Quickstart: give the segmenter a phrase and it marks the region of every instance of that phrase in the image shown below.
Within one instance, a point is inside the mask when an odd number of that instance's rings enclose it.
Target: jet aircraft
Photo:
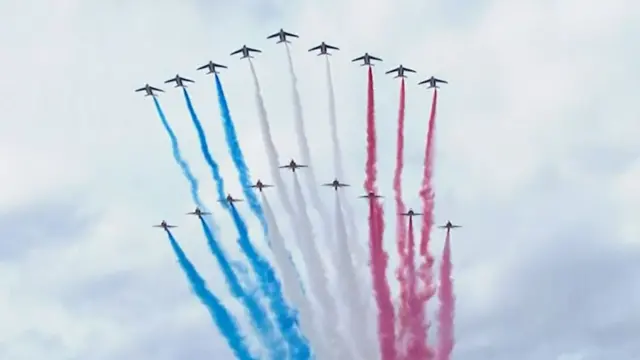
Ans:
[[[241,199],[237,199],[233,198],[229,193],[226,198],[222,200],[218,200],[218,202],[226,202],[232,205],[235,202],[240,202],[244,201]]]
[[[262,192],[264,188],[274,187],[272,186],[274,185],[265,184],[260,181],[262,180],[257,180],[257,182],[253,185],[251,185],[252,188],[256,188],[261,192]]]
[[[135,92],[139,92],[144,91],[146,92],[145,96],[155,96],[157,95],[152,92],[156,91],[160,92],[164,92],[164,90],[150,86],[149,84],[145,84],[145,86],[141,88],[135,90]]]
[[[267,39],[272,39],[277,37],[279,39],[276,43],[289,43],[291,42],[287,40],[288,35],[290,37],[298,38],[299,36],[295,34],[284,31],[282,28],[279,31],[274,34],[268,36]]]
[[[159,225],[153,225],[153,227],[162,228],[167,231],[168,231],[169,228],[174,228],[178,226],[176,226],[167,224],[167,222],[163,220]]]
[[[381,61],[383,60],[379,58],[371,55],[369,53],[365,53],[363,56],[353,59],[352,62],[363,60],[365,62],[360,66],[366,66],[364,65],[373,66],[371,60]]]
[[[313,51],[320,50],[320,54],[319,52],[318,56],[323,55],[332,55],[326,50],[334,50],[338,51],[340,49],[337,47],[329,45],[324,42],[321,43],[321,44],[308,50],[309,52]]]
[[[386,74],[390,74],[396,72],[397,72],[397,75],[393,78],[400,78],[398,77],[406,78],[405,72],[414,73],[416,73],[416,71],[405,67],[403,65],[399,65],[397,68],[387,71]]]
[[[437,82],[438,83],[448,84],[448,82],[440,79],[438,79],[433,76],[428,79],[425,80],[418,83],[420,85],[429,83],[427,84],[429,84],[428,88],[439,88],[439,86],[437,86]]]
[[[370,192],[365,195],[359,196],[359,198],[369,198],[367,199],[371,200],[375,198],[381,198],[383,197],[379,195],[374,193],[375,192]]]
[[[227,66],[221,65],[222,64],[217,64],[211,61],[208,62],[208,63],[196,69],[199,70],[208,69],[208,71],[206,74],[218,73],[218,71],[216,71],[216,68],[222,68],[227,69]]]
[[[409,209],[407,212],[403,213],[402,213],[399,215],[413,217],[413,216],[424,215],[421,213],[414,212],[414,210],[413,209]]]
[[[302,165],[298,164],[292,159],[289,164],[278,167],[281,168],[285,168],[289,169],[293,172],[295,173],[296,169],[301,168],[305,168],[309,166],[305,165]]]
[[[208,212],[202,212],[200,208],[196,207],[196,209],[192,212],[187,213],[187,215],[195,215],[199,217],[202,217],[202,215],[209,215],[212,213]]]
[[[453,224],[449,221],[448,220],[446,224],[442,226],[438,226],[438,228],[446,229],[449,230],[453,228],[459,228],[462,226],[458,225],[455,225]]]
[[[175,74],[177,75],[173,78],[165,81],[165,83],[169,83],[174,82],[176,83],[175,87],[181,87],[185,88],[186,87],[185,82],[194,83],[194,81],[180,76],[179,74]]]
[[[326,183],[321,185],[324,186],[328,186],[333,187],[335,191],[337,191],[339,187],[347,187],[351,185],[347,184],[341,183],[336,179],[335,179],[330,183]]]
[[[230,54],[232,56],[238,54],[242,54],[241,59],[248,58],[252,58],[254,57],[250,55],[250,52],[254,52],[261,53],[261,50],[250,48],[245,45],[243,45],[243,47],[235,51]]]

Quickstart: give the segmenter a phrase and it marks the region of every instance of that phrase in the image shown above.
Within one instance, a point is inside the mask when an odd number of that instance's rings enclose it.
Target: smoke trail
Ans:
[[[405,107],[405,81],[403,77],[401,80],[400,95],[398,114],[396,158],[396,165],[394,173],[393,184],[395,198],[396,212],[396,242],[398,254],[400,259],[396,275],[400,285],[400,292],[401,298],[399,315],[400,319],[399,338],[402,342],[406,335],[410,318],[409,307],[409,292],[407,274],[408,269],[406,229],[406,225],[402,214],[406,212],[406,207],[402,198],[402,173],[404,164],[403,160],[404,152],[404,129]]]
[[[438,360],[450,360],[454,345],[454,323],[455,299],[453,291],[452,269],[451,256],[450,233],[450,229],[447,229],[440,271],[440,281],[439,292],[440,308],[438,312],[439,327],[438,328],[438,341],[437,352]]]
[[[276,348],[273,344],[274,340],[268,330],[271,325],[269,320],[264,312],[260,307],[256,299],[246,294],[240,285],[237,277],[233,271],[229,262],[225,254],[210,230],[212,219],[205,220],[200,218],[207,241],[222,270],[232,295],[238,299],[245,307],[251,318],[252,325],[261,337],[261,339],[267,349]],[[181,168],[190,185],[192,199],[198,207],[206,211],[206,209],[199,195],[199,185],[188,164],[182,156],[176,136],[169,124],[162,110],[158,100],[154,97],[154,102],[156,109],[166,131],[170,138],[174,158]]]
[[[216,87],[223,126],[225,133],[225,138],[233,161],[238,173],[239,179],[243,189],[243,193],[249,205],[251,210],[261,223],[265,234],[268,229],[263,211],[257,197],[251,187],[252,183],[250,175],[242,150],[240,146],[235,128],[221,82],[218,75],[214,74]]]
[[[273,253],[277,263],[282,264],[281,271],[285,295],[290,298],[299,311],[300,317],[300,325],[303,332],[309,339],[316,354],[318,359],[326,359],[326,345],[323,338],[318,335],[319,333],[317,321],[315,314],[311,309],[311,305],[309,301],[303,294],[301,281],[295,268],[290,256],[285,247],[284,239],[277,224],[274,213],[266,196],[261,193],[261,198],[266,221],[269,229],[269,235],[271,239]]]
[[[194,292],[199,298],[202,303],[206,306],[213,320],[220,331],[238,360],[256,360],[249,350],[234,318],[224,307],[218,298],[208,289],[204,280],[198,273],[194,266],[189,260],[170,231],[166,231],[172,248],[176,255],[180,265],[187,276]]]
[[[244,221],[237,211],[235,207],[224,200],[225,195],[224,182],[217,164],[210,153],[205,135],[199,120],[196,114],[187,91],[183,88],[186,103],[193,122],[198,134],[202,153],[211,170],[217,189],[217,194],[223,205],[232,217],[239,235],[238,243],[259,281],[260,287],[267,297],[271,309],[275,314],[277,325],[295,354],[295,359],[307,359],[309,355],[308,345],[297,330],[297,317],[295,313],[286,303],[282,295],[280,284],[273,269],[269,264],[257,251],[250,240],[248,230]],[[275,343],[273,349],[275,358],[284,358],[286,353],[283,347]],[[262,329],[269,334],[274,329]]]
[[[319,251],[316,245],[316,241],[308,214],[306,209],[306,205],[302,190],[298,177],[294,173],[294,195],[297,205],[297,221],[301,224],[300,229],[304,230],[304,235],[305,243],[300,246],[301,252],[309,273],[309,279],[315,295],[324,313],[324,331],[328,338],[329,348],[332,352],[332,359],[351,359],[354,357],[350,355],[343,337],[339,335],[335,323],[340,320],[334,300],[329,293],[325,269],[321,260]]]
[[[420,338],[421,334],[421,322],[420,318],[410,316],[417,307],[423,306],[418,300],[416,292],[417,288],[415,268],[415,237],[414,226],[412,216],[409,220],[407,242],[407,262],[406,266],[407,280],[406,286],[408,291],[407,300],[408,309],[410,313],[407,322],[410,332],[407,337],[409,338],[406,346],[408,359],[430,359],[428,349],[426,343],[426,339]]]
[[[345,180],[344,167],[342,161],[343,156],[337,129],[337,114],[335,100],[335,95],[329,58],[327,55],[325,58],[327,85],[328,84],[329,113],[331,134],[333,150],[333,160],[335,173],[338,179]],[[350,244],[352,247],[350,252],[354,258],[354,272],[359,271],[363,268],[366,262],[366,256],[365,251],[359,240],[359,234],[354,220],[352,207],[349,200],[342,198],[342,206],[344,207],[346,222],[348,226],[348,237],[351,241]],[[360,287],[364,287],[365,283],[361,283]]]
[[[394,309],[386,276],[388,256],[382,246],[384,227],[383,210],[376,198],[370,200],[370,214],[369,220],[370,232],[370,258],[374,292],[378,308],[378,319],[380,348],[383,360],[396,360],[395,337],[395,318]],[[367,115],[367,144],[366,177],[364,185],[366,192],[376,193],[377,166],[374,93],[373,74],[371,67],[368,68]]]
[[[295,212],[291,203],[286,193],[283,179],[279,171],[279,166],[278,153],[272,138],[266,108],[264,104],[264,100],[261,93],[261,88],[258,79],[256,71],[251,59],[248,59],[255,87],[255,98],[258,109],[258,114],[262,135],[266,150],[266,154],[268,159],[272,177],[278,190],[279,198],[288,214],[291,216],[295,217]],[[296,231],[296,238],[298,238],[299,231]],[[297,230],[297,226],[294,225],[294,230]]]
[[[311,160],[310,150],[304,124],[302,106],[299,91],[297,87],[297,77],[294,69],[293,62],[289,46],[285,42],[288,63],[291,79],[291,83],[293,98],[295,126],[294,124],[299,149],[302,157],[303,164],[311,165]],[[331,228],[331,222],[329,218],[328,213],[318,193],[318,184],[313,167],[312,165],[304,171],[309,175],[304,177],[310,194],[312,204],[320,216],[323,224],[323,228],[327,230]],[[329,239],[333,238],[325,230],[325,236]],[[331,247],[335,247],[335,240],[333,244],[327,244]],[[336,278],[340,281],[340,277]]]
[[[345,280],[339,283],[339,293],[342,297],[342,302],[347,305],[349,318],[348,322],[351,328],[347,329],[355,341],[355,347],[360,359],[371,359],[376,356],[369,351],[370,346],[366,334],[367,319],[366,304],[358,290],[358,280],[356,276],[353,272],[353,264],[351,259],[349,246],[350,240],[347,235],[347,231],[342,208],[340,195],[336,190],[335,195],[335,216],[337,239],[339,244],[345,244],[346,248],[340,250],[337,254],[337,273]]]
[[[418,274],[421,281],[422,288],[419,295],[420,306],[415,309],[414,315],[416,319],[420,319],[418,338],[423,339],[427,345],[427,337],[430,324],[425,315],[425,309],[426,303],[435,295],[435,287],[433,283],[433,266],[434,260],[432,255],[429,250],[430,237],[430,233],[433,226],[434,210],[434,192],[432,182],[434,152],[435,146],[435,124],[437,104],[437,89],[434,89],[432,104],[429,121],[427,139],[426,143],[424,164],[422,184],[420,192],[424,216],[421,229],[420,253],[423,262],[421,263]],[[428,356],[433,357],[434,350],[427,347]]]

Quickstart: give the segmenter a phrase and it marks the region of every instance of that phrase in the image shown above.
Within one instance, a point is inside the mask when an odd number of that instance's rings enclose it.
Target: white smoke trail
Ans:
[[[330,64],[328,56],[325,56],[326,74],[328,87],[329,113],[330,124],[333,149],[334,167],[337,178],[344,182],[344,168],[342,162],[342,151],[337,129],[337,113],[335,101],[335,95]],[[354,243],[352,255],[355,263],[356,269],[363,269],[368,260],[366,252],[360,240],[358,231],[354,221],[352,207],[347,198],[342,201],[345,211],[345,215],[347,220],[349,237]],[[364,271],[362,276],[365,276]]]
[[[250,67],[255,87],[255,98],[258,108],[258,115],[263,139],[265,146],[271,172],[276,187],[279,188],[279,198],[290,218],[297,245],[303,254],[309,253],[308,246],[310,239],[311,229],[298,225],[299,219],[298,213],[294,208],[287,194],[285,185],[279,169],[278,153],[272,138],[265,105],[261,93],[261,89],[255,68],[250,59],[249,60]],[[323,346],[320,350],[315,349],[318,359],[316,360],[328,360],[337,359],[334,355],[334,350],[328,341],[329,334],[325,331],[321,334],[325,339],[321,340],[328,346]],[[306,257],[303,256],[311,284],[310,289],[314,294],[316,298],[320,298],[316,294],[318,290],[313,285],[313,277],[319,275],[309,263]],[[327,352],[324,358],[319,354]],[[318,252],[311,251],[311,255]]]
[[[353,209],[349,200],[338,193],[344,210],[343,214],[348,226],[348,245],[352,260],[353,268],[352,272],[359,278],[358,287],[353,289],[359,289],[361,295],[363,300],[363,306],[362,311],[368,315],[365,318],[365,332],[371,343],[376,342],[373,299],[372,294],[373,294],[369,276],[367,271],[368,267],[368,256],[367,251],[360,239],[358,230],[353,217]],[[325,55],[325,61],[326,75],[328,87],[329,114],[332,142],[333,146],[334,168],[338,179],[344,179],[344,169],[342,161],[342,151],[338,135],[337,124],[337,114],[335,100],[335,95],[330,64],[329,57]],[[376,356],[371,358],[379,358],[378,347],[369,347],[370,350],[375,351]]]
[[[302,190],[297,174],[294,173],[294,195],[297,205],[299,223],[304,231],[305,245],[299,247],[308,270],[311,287],[313,287],[316,299],[320,304],[324,313],[324,331],[328,338],[329,349],[334,353],[332,359],[352,359],[349,349],[345,341],[345,337],[339,335],[337,327],[335,323],[339,321],[339,317],[335,301],[330,295],[328,290],[326,274],[316,243],[315,237],[311,226],[311,222],[306,209],[306,202],[303,195]]]
[[[297,87],[297,77],[294,68],[291,53],[288,45],[285,43],[291,82],[293,96],[294,116],[295,130],[299,149],[301,153],[303,164],[311,165],[311,156],[305,129],[303,115],[302,106],[299,91]],[[320,215],[325,231],[325,237],[328,241],[330,238],[333,242],[326,244],[330,247],[334,247],[336,244],[329,229],[331,229],[331,222],[329,218],[328,213],[320,197],[318,190],[319,185],[316,178],[313,166],[311,166],[304,171],[308,176],[304,177],[310,194],[312,205]]]
[[[336,190],[335,199],[335,221],[337,240],[339,244],[344,244],[345,248],[338,252],[337,257],[337,271],[344,280],[340,284],[339,292],[344,303],[347,304],[350,311],[348,313],[349,332],[354,340],[355,347],[360,358],[364,360],[374,359],[376,355],[375,351],[370,351],[376,347],[371,345],[367,337],[368,313],[366,310],[366,303],[361,292],[358,289],[358,279],[357,275],[353,273],[353,263],[350,255],[351,249],[351,242],[348,238],[346,225],[344,220],[344,216],[340,198],[340,194]]]
[[[266,220],[268,225],[270,239],[275,261],[281,271],[282,282],[285,294],[293,303],[299,312],[299,317],[300,327],[309,340],[312,348],[318,359],[328,359],[326,352],[327,347],[323,337],[319,336],[319,325],[314,313],[311,308],[310,301],[304,295],[301,288],[301,280],[295,276],[297,272],[291,260],[290,255],[285,246],[284,239],[275,220],[275,216],[266,196],[261,193],[261,198]]]

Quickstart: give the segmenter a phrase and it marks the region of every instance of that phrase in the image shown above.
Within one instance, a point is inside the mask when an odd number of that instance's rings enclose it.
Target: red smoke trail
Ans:
[[[378,310],[378,333],[382,360],[396,360],[394,307],[391,299],[389,286],[386,277],[387,261],[388,257],[382,246],[384,228],[383,211],[377,199],[373,198],[369,200],[370,212],[369,220],[370,234],[370,265],[374,291]],[[376,193],[377,160],[376,147],[375,112],[373,78],[372,68],[368,68],[367,115],[367,144],[366,177],[364,185],[366,191]]]
[[[411,360],[418,359],[427,359],[424,355],[428,352],[425,349],[426,345],[425,343],[426,339],[418,337],[420,334],[420,323],[419,319],[412,316],[413,309],[416,309],[420,304],[417,298],[416,290],[415,257],[415,236],[412,216],[409,219],[407,249],[407,262],[406,266],[407,278],[407,287],[408,293],[407,304],[410,313],[407,325],[409,326],[410,334],[410,340],[407,345],[407,359]]]
[[[423,220],[421,230],[420,255],[423,261],[420,266],[418,273],[421,283],[421,287],[416,305],[412,310],[412,317],[417,320],[415,337],[420,341],[415,343],[416,347],[411,353],[419,354],[420,358],[432,359],[434,355],[434,351],[428,347],[427,338],[430,323],[426,318],[426,304],[435,295],[435,287],[433,283],[433,273],[432,271],[434,260],[429,250],[430,234],[433,225],[434,201],[434,192],[432,183],[433,163],[434,156],[435,126],[437,103],[437,89],[434,89],[431,112],[430,113],[426,146],[422,184],[420,192],[423,209]]]
[[[405,81],[403,77],[401,81],[399,106],[398,111],[397,140],[396,157],[396,164],[393,181],[393,187],[395,194],[396,214],[396,241],[397,249],[400,261],[396,272],[396,276],[399,282],[401,299],[399,316],[400,320],[399,338],[400,342],[404,342],[409,325],[410,314],[409,311],[409,295],[407,267],[407,234],[406,223],[402,214],[407,210],[402,199],[402,181],[404,142],[405,95]]]
[[[438,360],[450,360],[454,344],[454,322],[455,300],[453,288],[451,254],[450,237],[450,229],[447,229],[445,242],[440,269],[440,284],[438,292],[440,303],[440,308],[438,312],[438,319],[439,323],[438,330],[438,337],[437,354]]]

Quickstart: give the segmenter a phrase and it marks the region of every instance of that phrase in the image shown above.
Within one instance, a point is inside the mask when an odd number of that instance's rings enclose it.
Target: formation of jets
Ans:
[[[281,28],[280,30],[273,34],[267,36],[267,39],[277,39],[277,43],[290,43],[289,38],[300,38],[297,34],[288,32]],[[331,56],[330,51],[340,51],[338,47],[328,44],[323,41],[318,45],[309,49],[308,52],[319,51],[317,56],[324,55]],[[252,53],[261,53],[261,50],[243,45],[241,48],[231,53],[231,56],[241,54],[241,59],[249,58],[253,58]],[[209,61],[208,63],[197,68],[197,70],[207,70],[206,74],[218,74],[217,69],[227,69],[227,66]],[[373,66],[372,60],[382,62],[381,58],[365,53],[365,54],[352,60],[352,62],[357,62],[362,61],[361,66]],[[175,83],[175,88],[180,87],[185,88],[187,83],[194,83],[194,81],[176,74],[176,76],[165,81],[165,84],[171,83]],[[386,74],[396,73],[395,78],[406,78],[406,73],[416,73],[415,70],[399,65],[397,68],[387,71]],[[428,88],[439,88],[438,84],[448,84],[447,81],[431,76],[431,77],[418,83],[419,85],[428,84]],[[156,92],[164,92],[164,90],[146,84],[142,87],[134,91],[137,92],[145,92],[145,96],[157,96]],[[279,167],[284,169],[288,169],[295,173],[297,169],[309,167],[306,165],[298,164],[292,159],[289,163]],[[332,182],[321,185],[331,187],[336,191],[340,188],[350,186],[350,185],[342,183],[336,178]],[[233,206],[233,203],[244,201],[242,200],[233,198],[229,193],[226,198],[219,200],[219,202],[226,202]],[[262,192],[264,188],[274,187],[272,185],[264,184],[259,180],[251,187],[257,189]],[[208,212],[204,212],[197,207],[193,212],[186,213],[189,215],[195,215],[199,217],[211,214]],[[370,200],[383,197],[373,192],[370,192],[359,197],[365,198]],[[167,224],[165,220],[158,225],[153,226],[167,230],[178,226]],[[438,227],[449,229],[462,227],[458,225],[454,225],[449,221],[444,225]],[[401,215],[410,217],[423,214],[417,213],[411,209]]]
[[[295,173],[296,169],[301,168],[306,168],[309,166],[305,165],[303,165],[297,164],[293,159],[286,165],[280,166],[280,168],[286,168],[290,170]]]
[[[278,39],[277,43],[290,43],[289,38],[298,38],[300,37],[296,34],[281,29],[275,33],[268,36],[267,39]],[[241,48],[231,53],[230,56],[241,54],[241,59],[250,58],[255,58],[250,53],[261,53],[261,50],[243,45]],[[323,41],[320,45],[315,46],[308,50],[310,52],[319,50],[318,56],[323,55],[331,55],[330,50],[340,51],[338,47],[327,44]],[[223,69],[227,69],[227,66],[219,64],[209,61],[208,63],[197,68],[197,70],[207,70],[206,74],[218,74],[217,68]],[[381,58],[365,53],[365,54],[352,60],[352,62],[362,61],[361,66],[373,66],[372,60],[382,62]],[[405,73],[416,73],[416,71],[401,65],[394,69],[387,71],[386,74],[397,73],[396,78],[400,77],[406,78]],[[146,83],[142,88],[134,90],[137,92],[145,91],[145,96],[157,96],[156,92],[164,92],[162,89],[156,88]],[[164,82],[169,83],[175,82],[175,87],[186,87],[186,83],[193,83],[194,81],[177,75],[173,78]],[[419,85],[425,84],[429,84],[428,88],[439,88],[438,84],[449,84],[444,80],[433,77],[420,82]]]

